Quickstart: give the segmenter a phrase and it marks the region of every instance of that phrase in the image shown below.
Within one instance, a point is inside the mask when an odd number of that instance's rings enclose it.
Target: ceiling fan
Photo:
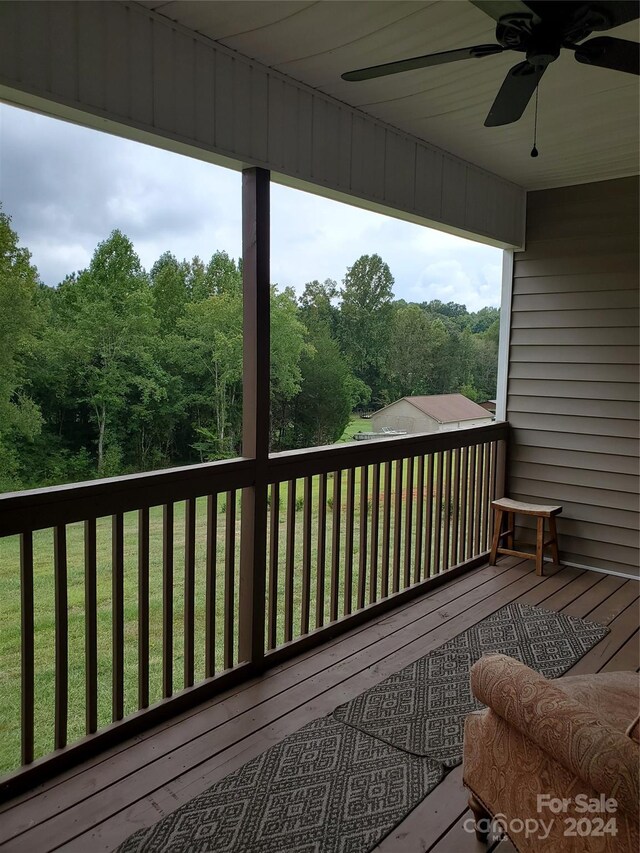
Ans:
[[[480,59],[510,50],[526,54],[526,59],[510,68],[484,123],[488,128],[516,122],[522,115],[548,65],[557,59],[561,49],[573,50],[577,62],[638,75],[640,71],[640,44],[614,37],[602,36],[583,41],[593,32],[605,31],[640,17],[640,3],[635,0],[601,0],[597,2],[582,2],[574,0],[538,0],[523,2],[519,0],[469,0],[496,21],[496,44],[486,44],[420,56],[347,72],[341,78],[347,81],[359,81],[466,59]]]

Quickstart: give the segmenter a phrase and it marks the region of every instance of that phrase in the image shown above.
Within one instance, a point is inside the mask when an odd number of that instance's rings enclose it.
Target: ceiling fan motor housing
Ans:
[[[501,16],[496,28],[496,39],[506,49],[527,53],[526,58],[529,63],[535,67],[545,67],[558,58],[562,44],[562,36],[557,27],[534,22],[533,15],[512,13]]]
[[[529,63],[536,67],[545,67],[558,58],[561,46],[561,41],[557,32],[541,26],[535,29],[530,39],[526,54],[526,58]]]

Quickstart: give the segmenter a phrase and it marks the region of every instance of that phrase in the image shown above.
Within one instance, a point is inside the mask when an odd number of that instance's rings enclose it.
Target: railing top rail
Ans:
[[[279,482],[311,475],[364,466],[499,440],[508,438],[508,422],[495,422],[488,425],[441,432],[399,436],[377,439],[373,441],[347,443],[271,454],[269,458],[269,482]]]
[[[0,495],[0,537],[120,513],[249,486],[253,481],[254,460],[242,458],[233,459],[78,483],[28,490]]]
[[[249,458],[240,457],[235,459],[169,469],[159,471],[37,489],[0,495],[0,537],[96,518],[230,490],[244,488],[253,484],[255,477],[255,461]],[[437,433],[393,437],[367,442],[334,445],[270,454],[267,464],[268,482],[279,482],[348,468],[352,468],[503,439],[507,437],[508,423],[497,422],[489,425]]]

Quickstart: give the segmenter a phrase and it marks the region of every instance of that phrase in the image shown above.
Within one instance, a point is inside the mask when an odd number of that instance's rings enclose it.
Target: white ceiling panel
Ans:
[[[538,188],[599,180],[638,173],[640,110],[640,90],[638,77],[579,64],[567,50],[547,70],[539,89],[538,126],[539,158],[530,158],[533,136],[534,98],[519,123],[488,129],[482,124],[508,69],[523,58],[521,54],[511,53],[400,74],[359,83],[342,82],[339,75],[347,70],[433,52],[495,41],[495,22],[466,0],[431,2],[396,0],[322,0],[318,2],[236,2],[181,0],[177,2],[144,2],[146,7],[270,67],[526,188]],[[607,33],[638,41],[637,21]]]

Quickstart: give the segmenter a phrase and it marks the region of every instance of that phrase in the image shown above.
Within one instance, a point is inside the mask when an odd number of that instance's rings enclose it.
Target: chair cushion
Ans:
[[[637,717],[640,710],[640,674],[633,672],[609,672],[605,673],[561,677],[553,683],[572,698],[581,703],[612,727],[625,734],[630,733],[630,726]],[[637,733],[634,739],[638,740]]]
[[[632,722],[629,726],[626,732],[630,738],[639,743],[640,743],[640,713]]]

